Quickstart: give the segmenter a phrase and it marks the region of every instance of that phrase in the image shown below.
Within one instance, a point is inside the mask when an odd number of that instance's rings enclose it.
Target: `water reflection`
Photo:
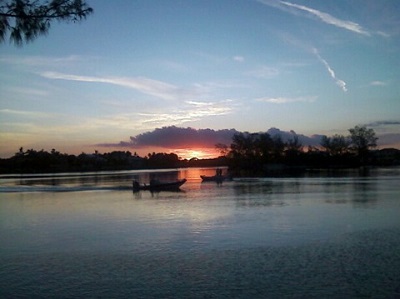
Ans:
[[[25,186],[33,186],[37,185],[50,186],[58,186],[62,185],[71,186],[87,186],[103,184],[112,183],[130,180],[132,179],[132,174],[122,173],[100,173],[91,173],[61,174],[56,174],[44,176],[34,177],[29,177],[22,176],[18,179],[15,179],[14,181],[16,185]]]
[[[397,251],[400,244],[399,197],[400,172],[384,170],[381,176],[376,169],[364,178],[357,174],[342,176],[310,176],[278,178],[238,179],[221,185],[201,183],[200,174],[210,175],[216,170],[198,169],[161,171],[85,174],[81,177],[65,175],[50,177],[1,179],[0,189],[7,190],[13,186],[17,191],[0,193],[0,289],[7,298],[36,296],[41,297],[80,297],[87,293],[89,297],[182,298],[279,298],[302,297],[318,298],[339,297],[391,298],[398,286],[400,257]],[[147,191],[134,194],[130,188],[133,178],[145,182],[154,176],[161,180],[189,179],[180,192],[163,192],[152,194]],[[51,192],[57,190],[71,191],[64,186],[76,186],[75,192]],[[48,186],[44,193],[40,191],[39,184]],[[26,192],[26,184],[30,186],[36,192]],[[128,189],[115,189],[127,185]]]
[[[344,172],[348,176],[322,177],[313,177],[279,178],[251,179],[247,179],[237,180],[233,186],[235,197],[239,205],[256,206],[265,205],[265,206],[289,204],[306,197],[311,198],[319,198],[327,203],[334,204],[345,204],[350,203],[357,207],[373,207],[379,199],[380,190],[378,188],[381,183],[376,176],[370,177],[359,176],[357,171],[350,173],[357,176],[351,176],[349,172]]]
[[[153,179],[157,179],[161,181],[174,181],[181,177],[181,172],[178,170],[141,170],[139,171],[116,171],[102,172],[80,173],[41,174],[37,175],[26,175],[4,176],[0,178],[0,191],[12,191],[16,192],[21,191],[56,191],[69,191],[92,190],[103,190],[108,188],[113,190],[117,189],[124,190],[131,189],[133,180],[148,184]]]
[[[377,188],[377,181],[374,179],[367,179],[359,181],[352,185],[353,187],[351,191],[352,197],[352,199],[351,199],[355,206],[372,207],[375,205],[378,199]]]
[[[180,198],[178,197],[184,195],[186,191],[179,189],[175,190],[159,190],[155,191],[151,190],[147,191],[151,195],[151,198],[156,199],[167,200],[171,198],[175,198],[173,199]],[[135,198],[139,199],[143,198],[141,196],[142,192],[134,192],[135,196]],[[139,196],[139,198],[136,197],[136,194],[140,195]],[[147,192],[146,191],[142,191],[145,192]]]
[[[234,184],[233,188],[236,201],[236,205],[241,206],[253,207],[260,206],[270,206],[278,203],[274,200],[272,194],[272,190],[273,184],[266,182],[260,182],[256,183],[252,182],[243,182],[241,183]],[[279,204],[283,204],[281,201]]]
[[[271,179],[245,180],[241,180],[233,186],[236,199],[239,205],[254,206],[281,206],[289,204],[298,199],[298,195],[302,184],[297,178],[291,179],[283,179],[281,178],[277,179],[269,178]]]
[[[201,184],[200,175],[211,176],[215,174],[215,168],[192,168],[188,169],[156,170],[110,172],[61,174],[6,177],[0,177],[0,192],[29,192],[33,191],[40,192],[50,192],[104,190],[131,190],[133,180],[148,184],[153,178],[162,181],[174,181],[186,178],[188,182],[181,188],[188,193],[177,193],[173,196],[189,200],[197,198],[234,199],[237,206],[282,206],[294,203],[305,198],[316,198],[330,204],[346,204],[351,203],[355,207],[374,207],[379,199],[384,197],[383,192],[397,187],[397,182],[400,172],[398,168],[384,169],[368,169],[361,172],[357,170],[324,171],[307,173],[300,177],[261,178],[255,179],[245,179],[237,178],[232,182],[225,182],[219,185],[212,182]],[[149,198],[162,199],[164,193],[150,193],[145,195],[140,192],[132,196],[136,199]]]
[[[352,203],[353,205],[361,207],[362,206],[366,207],[371,206],[378,200],[377,193],[378,181],[372,178],[352,177],[346,177],[348,178],[333,179],[327,178],[318,180],[319,185],[317,189],[323,194],[327,203],[340,204]]]

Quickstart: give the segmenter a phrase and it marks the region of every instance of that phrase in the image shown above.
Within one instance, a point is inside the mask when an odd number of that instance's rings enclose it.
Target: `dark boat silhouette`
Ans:
[[[149,185],[144,184],[140,185],[137,181],[133,181],[133,191],[148,190],[153,192],[154,191],[176,191],[180,190],[180,187],[188,180],[184,179],[180,180],[171,182],[163,182],[156,180],[152,180]]]
[[[216,173],[214,176],[210,176],[200,175],[201,178],[203,182],[208,182],[212,181],[214,182],[221,183],[225,180],[232,180],[232,176],[228,175],[222,175],[222,169],[218,168],[217,170],[216,168]]]
[[[232,177],[230,176],[218,175],[212,176],[208,176],[202,175],[200,176],[203,182],[212,182],[210,181],[217,182],[222,182],[226,180],[232,180]]]

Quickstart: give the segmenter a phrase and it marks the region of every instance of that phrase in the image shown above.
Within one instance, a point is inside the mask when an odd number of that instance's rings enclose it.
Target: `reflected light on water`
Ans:
[[[0,286],[0,297],[28,297],[34,294],[39,297],[81,297],[192,298],[221,297],[225,298],[308,297],[319,298],[338,297],[394,298],[399,293],[400,261],[398,250],[400,244],[399,197],[400,171],[378,171],[367,178],[351,173],[347,176],[311,176],[276,178],[240,178],[218,185],[213,182],[202,183],[199,175],[215,175],[215,169],[185,169],[79,174],[56,176],[2,178],[0,182]],[[133,178],[144,183],[153,177],[163,180],[189,179],[182,187],[182,192],[134,193],[130,189]]]

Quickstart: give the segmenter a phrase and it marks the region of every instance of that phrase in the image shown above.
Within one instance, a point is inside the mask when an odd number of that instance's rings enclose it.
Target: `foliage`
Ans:
[[[201,159],[181,160],[175,153],[150,153],[145,157],[141,157],[128,151],[117,151],[101,154],[96,151],[92,154],[82,153],[78,156],[63,154],[53,149],[49,152],[42,150],[38,151],[31,149],[26,151],[22,148],[12,157],[8,159],[0,159],[0,173],[64,172],[71,171],[92,171],[142,169],[155,168],[200,167],[218,167],[228,165],[233,175],[277,175],[302,172],[306,169],[339,168],[359,167],[366,164],[373,165],[400,165],[400,150],[394,149],[383,149],[379,151],[370,151],[376,144],[377,139],[374,130],[356,126],[348,131],[352,134],[347,138],[341,135],[323,138],[321,144],[322,148],[310,147],[305,152],[297,136],[285,142],[278,136],[271,137],[268,133],[236,133],[233,137],[229,152],[224,156],[214,159]],[[226,145],[218,145],[221,149],[226,150]]]
[[[92,154],[81,153],[77,156],[73,155],[63,154],[53,149],[49,152],[42,150],[38,151],[31,149],[26,151],[21,147],[17,153],[12,157],[7,159],[0,159],[0,173],[36,173],[71,172],[117,170],[146,169],[153,168],[167,168],[190,167],[217,167],[227,165],[226,157],[222,157],[215,159],[206,159],[180,160],[176,154],[172,153],[152,153],[145,157],[141,157],[128,151],[117,151],[101,154],[96,151]]]
[[[0,0],[0,42],[4,42],[9,33],[9,39],[20,47],[24,41],[28,42],[33,40],[40,35],[44,35],[48,33],[52,20],[65,21],[71,21],[76,22],[84,19],[93,12],[92,8],[88,6],[84,0],[53,0],[49,1],[15,0]]]
[[[341,155],[345,153],[349,150],[349,146],[350,144],[349,139],[342,135],[341,135],[336,134],[331,137],[323,136],[321,143],[321,146],[326,150],[328,154],[332,156]]]
[[[373,165],[391,164],[396,164],[398,160],[392,153],[388,154],[380,155],[378,151],[374,152],[369,151],[376,145],[375,131],[358,126],[349,130],[351,134],[347,137],[340,135],[334,135],[330,137],[325,136],[321,142],[321,147],[309,147],[308,151],[304,151],[301,143],[297,135],[285,142],[278,136],[271,137],[268,133],[238,133],[233,136],[231,150],[228,155],[230,171],[237,175],[278,175],[296,172],[301,172],[307,169],[336,168],[340,168],[359,167],[367,163]]]
[[[321,146],[325,149],[326,153],[330,156],[331,163],[346,165],[359,165],[357,166],[373,163],[370,149],[376,147],[377,138],[373,129],[368,129],[364,126],[356,126],[350,129],[349,130],[350,135],[346,137],[342,135],[335,135],[331,137],[324,136],[321,142]]]
[[[215,148],[220,152],[221,156],[225,156],[229,153],[229,149],[227,145],[226,144],[218,143],[216,145],[215,143]]]
[[[302,145],[300,141],[299,140],[297,135],[294,136],[294,137],[287,142],[286,146],[288,151],[300,151],[302,149]]]
[[[130,169],[141,168],[143,164],[140,158],[136,156],[132,156],[129,151],[125,152],[120,151],[116,152],[101,154],[96,153],[92,154],[88,154],[82,153],[77,156],[73,155],[63,154],[53,149],[49,152],[42,150],[38,151],[31,149],[25,151],[21,148],[12,158],[1,160],[0,168],[1,172],[28,173],[46,172],[87,171],[107,170]]]
[[[301,144],[299,141],[297,136],[285,143],[279,136],[274,136],[273,138],[267,133],[246,133],[238,133],[233,136],[230,154],[229,152],[230,163],[230,167],[232,171],[238,170],[250,174],[255,174],[264,172],[266,165],[273,163],[299,164],[300,159],[299,158],[303,153]]]
[[[251,134],[247,132],[241,133],[235,133],[232,139],[231,150],[229,154],[230,159],[231,163],[230,167],[245,170],[252,169],[257,170],[258,162],[264,158],[264,154],[262,150],[261,144],[266,141],[263,137],[255,133]]]
[[[357,126],[353,127],[355,128],[349,129],[351,142],[351,147],[357,154],[361,162],[364,163],[366,158],[368,154],[369,149],[377,146],[377,142],[378,138],[377,138],[373,129],[368,129],[364,126],[361,127]]]
[[[173,153],[166,154],[168,153],[151,153],[153,154],[148,154],[147,165],[151,168],[167,168],[177,166],[179,163],[179,156]]]

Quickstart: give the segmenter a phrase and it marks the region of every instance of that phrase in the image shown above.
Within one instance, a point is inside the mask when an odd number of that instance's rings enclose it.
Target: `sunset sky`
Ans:
[[[202,147],[213,147],[206,133],[225,133],[230,129],[253,132],[266,131],[273,127],[310,136],[314,134],[347,134],[349,128],[364,124],[375,130],[383,146],[400,146],[400,0],[279,1],[275,0],[182,0],[178,1],[158,0],[92,0],[87,3],[94,9],[94,13],[81,23],[53,23],[49,33],[22,47],[17,47],[7,42],[0,45],[0,157],[9,157],[21,147],[48,150],[52,149],[73,154],[122,150],[136,151],[140,154],[167,149],[181,151],[192,150],[194,155],[202,156],[197,150]],[[191,142],[171,134],[171,130],[155,130],[161,127],[193,128],[183,132],[192,133]],[[143,134],[159,141],[157,145],[137,142]]]

